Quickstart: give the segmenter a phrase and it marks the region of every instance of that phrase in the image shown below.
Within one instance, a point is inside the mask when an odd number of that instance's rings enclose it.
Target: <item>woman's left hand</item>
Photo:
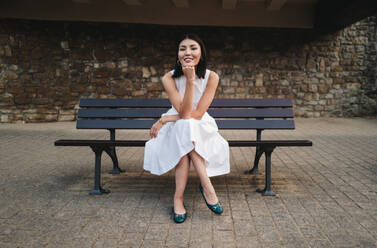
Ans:
[[[158,121],[154,123],[150,130],[150,137],[153,138],[157,137],[157,135],[160,129],[162,128],[163,124],[159,119]]]

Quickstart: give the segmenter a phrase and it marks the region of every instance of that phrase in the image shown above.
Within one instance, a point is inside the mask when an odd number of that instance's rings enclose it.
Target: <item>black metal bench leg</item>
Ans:
[[[106,149],[105,147],[105,152],[109,155],[112,160],[113,164],[113,169],[108,172],[110,174],[120,174],[121,172],[125,172],[119,166],[117,156],[115,147],[107,147]]]
[[[263,152],[258,145],[256,148],[256,152],[254,161],[254,165],[252,169],[245,171],[245,174],[261,174],[261,173],[258,167],[259,162],[261,157],[263,153]]]
[[[271,155],[275,147],[271,146],[273,147],[268,146],[263,149],[265,153],[266,160],[265,167],[265,188],[262,190],[258,189],[257,192],[262,193],[263,196],[275,196],[275,194],[271,189]]]
[[[101,158],[104,148],[100,147],[94,147],[91,147],[93,151],[95,154],[95,164],[94,183],[94,188],[91,192],[90,194],[93,195],[100,195],[103,193],[110,193],[110,191],[102,188],[101,185]]]

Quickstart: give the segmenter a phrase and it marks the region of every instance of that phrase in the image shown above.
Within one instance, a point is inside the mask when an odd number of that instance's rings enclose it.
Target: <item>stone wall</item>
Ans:
[[[296,115],[308,117],[376,115],[377,98],[376,89],[376,17],[370,17],[343,30],[326,34],[316,30],[286,29],[185,27],[108,23],[58,22],[14,20],[0,20],[0,110],[1,122],[28,122],[73,120],[76,118],[77,104],[81,97],[128,98],[145,98],[166,97],[159,78],[174,65],[176,47],[176,37],[183,32],[194,32],[200,35],[205,42],[209,51],[209,68],[217,72],[221,79],[216,98],[281,98],[286,97],[294,99]]]

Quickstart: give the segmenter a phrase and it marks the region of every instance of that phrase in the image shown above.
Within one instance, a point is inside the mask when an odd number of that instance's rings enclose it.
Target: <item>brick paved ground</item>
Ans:
[[[264,184],[264,175],[242,175],[243,171],[250,167],[254,148],[231,148],[231,174],[212,179],[219,197],[225,208],[224,215],[216,216],[207,209],[197,187],[199,180],[192,169],[185,197],[188,214],[188,220],[182,224],[174,224],[171,218],[172,197],[174,188],[174,176],[172,172],[162,176],[154,176],[142,170],[143,148],[118,148],[121,167],[128,169],[126,173],[114,176],[103,173],[104,187],[111,189],[112,194],[101,196],[88,196],[93,182],[93,153],[87,148],[53,147],[54,140],[64,138],[106,138],[108,133],[100,131],[75,130],[75,123],[21,124],[0,124],[0,194],[0,247],[304,247],[377,247],[377,119],[297,119],[295,131],[264,132],[264,139],[312,139],[314,147],[292,148],[278,148],[273,154],[272,161],[273,165],[272,178],[276,197],[262,197],[254,190]],[[226,138],[249,137],[254,139],[255,132],[221,132]],[[129,135],[136,139],[147,137],[147,131],[125,131],[120,133],[119,138]],[[111,160],[104,155],[103,164],[106,170],[111,168]]]

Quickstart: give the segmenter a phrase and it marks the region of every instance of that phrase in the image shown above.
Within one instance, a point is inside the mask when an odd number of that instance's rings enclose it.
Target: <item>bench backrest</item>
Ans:
[[[80,99],[77,124],[77,129],[149,129],[158,118],[169,109],[171,105],[168,99]],[[271,129],[294,129],[294,122],[292,118],[294,117],[292,99],[214,99],[208,111],[209,114],[216,119],[217,124],[220,129],[254,129],[258,130]]]

